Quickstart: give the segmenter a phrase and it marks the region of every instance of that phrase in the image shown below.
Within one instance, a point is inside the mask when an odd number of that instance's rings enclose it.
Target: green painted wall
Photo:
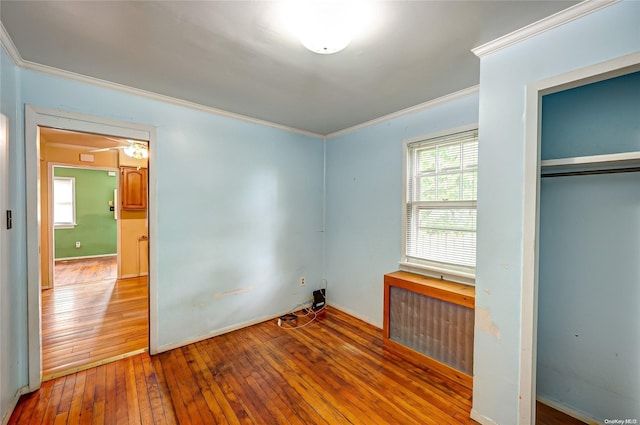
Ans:
[[[108,171],[76,168],[54,167],[54,177],[75,177],[76,211],[76,227],[71,229],[54,229],[55,259],[112,254],[117,254],[117,223],[114,218],[114,214],[109,208],[109,201],[114,201],[114,192],[117,182],[117,176],[108,176]],[[75,248],[75,241],[81,241],[81,248]]]

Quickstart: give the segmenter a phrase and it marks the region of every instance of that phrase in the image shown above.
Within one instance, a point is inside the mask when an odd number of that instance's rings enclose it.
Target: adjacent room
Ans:
[[[540,1],[105,1],[52,1],[0,2],[0,425],[34,423],[479,424],[633,424],[640,420],[639,240],[640,228],[640,3],[634,0]]]
[[[39,131],[40,142],[41,236],[42,245],[40,267],[42,291],[42,373],[44,381],[145,351],[148,347],[148,249],[146,176],[148,168],[148,150],[144,144],[111,137],[42,127]]]

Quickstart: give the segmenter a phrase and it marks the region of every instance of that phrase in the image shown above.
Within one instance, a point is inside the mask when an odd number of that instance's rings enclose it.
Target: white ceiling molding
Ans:
[[[310,137],[323,140],[323,136],[318,134],[238,114],[164,95],[88,76],[24,60],[15,46],[3,25],[0,21],[0,41],[15,64],[21,68],[63,78],[142,97],[162,102],[197,110],[216,115],[248,122]]]
[[[24,61],[12,40],[6,30],[1,21],[0,24],[0,43],[16,65],[20,67],[24,66]]]
[[[471,50],[477,57],[482,57],[547,31],[584,16],[619,2],[621,0],[586,0],[541,20],[526,26],[513,32],[477,47]]]
[[[375,119],[326,135],[326,140],[327,140],[368,127],[394,119],[406,115],[422,111],[453,100],[471,95],[479,92],[479,86],[477,85],[425,102]]]
[[[2,22],[23,60],[15,60],[20,68],[59,76],[205,111],[210,113],[293,131],[311,137],[336,133],[368,122],[402,109],[413,110],[412,106],[478,84],[479,63],[471,48],[489,41],[578,3],[583,0],[481,2],[472,0],[457,2],[378,2],[374,25],[338,56],[324,57],[310,54],[282,23],[278,2],[97,2],[83,2],[76,7],[61,0],[35,5],[27,1],[2,2]],[[454,25],[435,25],[433,34],[424,38],[425,16],[429,22],[463,22],[464,30]],[[135,25],[142,20],[154,28],[164,28],[163,36]],[[106,17],[123,20],[117,29],[105,21]],[[74,49],[64,48],[73,39]],[[428,59],[439,56],[445,62]]]
[[[6,31],[3,25],[0,21],[0,41],[15,64],[21,68],[97,86],[172,104],[213,114],[282,130],[322,140],[328,140],[364,128],[397,118],[401,116],[431,108],[437,105],[478,92],[480,86],[474,86],[386,115],[330,134],[326,136],[274,123],[249,117],[183,100],[135,88],[104,80],[24,60]]]
[[[197,110],[216,115],[239,120],[255,124],[269,127],[318,139],[323,139],[322,135],[266,121],[227,111],[172,97],[104,80],[28,61],[24,61],[23,68],[30,70],[77,81],[142,97],[162,102]]]

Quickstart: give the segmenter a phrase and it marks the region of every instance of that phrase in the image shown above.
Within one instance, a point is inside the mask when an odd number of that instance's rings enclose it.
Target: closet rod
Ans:
[[[576,171],[541,174],[541,178],[553,177],[576,176],[583,175],[606,174],[628,173],[631,172],[640,172],[640,167],[631,167],[629,168],[616,168],[612,169],[590,170]]]

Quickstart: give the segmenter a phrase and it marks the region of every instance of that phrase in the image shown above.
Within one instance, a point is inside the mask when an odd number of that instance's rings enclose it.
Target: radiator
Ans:
[[[472,388],[474,329],[475,287],[401,271],[384,275],[384,298],[383,341],[386,348],[457,381],[468,388]]]
[[[420,294],[397,287],[390,287],[389,334],[390,339],[471,376],[473,362],[474,310],[466,307]]]

